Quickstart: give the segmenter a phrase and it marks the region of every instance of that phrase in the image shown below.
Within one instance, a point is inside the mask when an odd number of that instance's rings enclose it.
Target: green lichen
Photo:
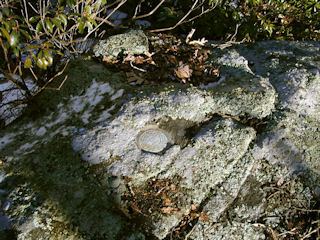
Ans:
[[[104,56],[111,60],[112,59],[116,59],[119,54],[121,53],[133,55],[136,54],[143,54],[149,52],[148,39],[144,33],[140,30],[132,30],[127,33],[116,35],[110,37],[106,40],[101,40],[95,47],[94,45],[93,51],[96,57]]]

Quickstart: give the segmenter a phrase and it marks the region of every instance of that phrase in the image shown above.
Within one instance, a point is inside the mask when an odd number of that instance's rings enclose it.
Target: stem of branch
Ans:
[[[197,3],[198,3],[199,0],[196,0],[192,6],[189,10],[175,25],[171,27],[159,29],[152,30],[149,32],[156,32],[167,31],[171,30],[175,28],[183,22],[191,13],[195,8]]]

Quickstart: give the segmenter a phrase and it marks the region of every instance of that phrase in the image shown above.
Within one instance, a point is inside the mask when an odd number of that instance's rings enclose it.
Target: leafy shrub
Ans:
[[[201,33],[207,32],[207,37],[211,39],[226,39],[226,36],[231,36],[236,33],[237,40],[242,40],[244,39],[252,41],[273,39],[286,40],[320,40],[320,2],[317,0],[230,0],[226,1],[216,0],[211,0],[211,2],[217,2],[220,4],[218,8],[195,24]]]

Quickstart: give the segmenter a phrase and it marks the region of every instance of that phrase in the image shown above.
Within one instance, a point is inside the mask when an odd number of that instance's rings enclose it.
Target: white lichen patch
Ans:
[[[46,128],[42,126],[43,127],[41,127],[36,131],[36,135],[39,136],[43,136],[47,131],[47,129]]]
[[[68,120],[68,116],[69,117],[67,112],[66,112],[64,108],[60,108],[56,118],[55,120],[50,122],[46,124],[45,125],[46,128],[51,128],[56,125],[59,124],[63,123],[67,118]],[[54,118],[55,114],[53,114],[55,113],[51,114],[52,118]]]
[[[36,140],[30,143],[26,143],[19,147],[20,148],[16,150],[14,154],[16,155],[21,154],[25,154],[33,152],[36,149],[34,148],[39,142],[40,141]]]
[[[109,83],[104,83],[98,82],[94,79],[92,84],[86,91],[84,95],[80,96],[75,96],[71,98],[71,109],[76,112],[80,112],[83,111],[86,106],[90,106],[91,107],[96,105],[103,99],[103,95],[108,92],[109,96],[113,94],[114,90],[110,85]]]
[[[279,93],[280,100],[283,107],[288,108],[295,111],[299,114],[311,116],[320,119],[320,69],[311,71],[308,71],[304,69],[293,69],[279,76],[282,80],[276,85],[278,89]]]
[[[124,89],[119,89],[115,94],[111,96],[110,100],[113,101],[116,99],[117,99],[123,95],[124,91]]]
[[[113,115],[110,114],[110,110],[111,111],[115,109],[115,105],[112,105],[111,107],[107,109],[102,112],[97,120],[94,121],[97,123],[102,122],[106,120]]]
[[[3,135],[5,136],[0,137],[0,150],[2,149],[8,144],[14,141],[14,137],[17,135],[14,133],[9,133],[7,134]]]
[[[25,90],[22,90],[17,87],[13,82],[9,81],[8,81],[1,84],[0,85],[0,99],[0,118],[5,121],[5,125],[7,125],[13,121],[20,116],[23,110],[27,105],[25,104],[17,104],[15,103],[21,101],[25,100],[25,96],[26,94]],[[27,79],[24,79],[26,86],[32,94],[33,92],[37,91],[38,87],[35,85],[33,80],[29,78],[25,78]],[[13,78],[20,82],[22,81],[19,75],[13,75]],[[3,74],[0,74],[0,78],[4,78]]]

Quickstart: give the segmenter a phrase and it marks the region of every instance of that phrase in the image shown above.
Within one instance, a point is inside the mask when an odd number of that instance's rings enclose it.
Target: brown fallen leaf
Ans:
[[[177,69],[174,70],[174,71],[178,78],[182,79],[183,81],[184,82],[192,76],[192,73],[193,71],[188,64],[183,64],[181,61]]]
[[[130,83],[132,82],[136,82],[137,85],[143,84],[142,83],[146,80],[142,78],[135,73],[133,72],[126,72],[127,81]]]
[[[196,211],[197,210],[197,206],[193,204],[191,206],[191,210],[194,211]]]
[[[102,61],[107,63],[114,64],[120,62],[116,59],[110,59],[109,57],[105,56],[103,56]]]
[[[169,214],[173,214],[178,212],[181,210],[179,208],[167,207],[163,207],[165,208],[161,208],[161,211],[164,213]]]
[[[210,219],[204,212],[201,212],[200,217],[200,218],[203,222],[207,222],[211,220]]]

